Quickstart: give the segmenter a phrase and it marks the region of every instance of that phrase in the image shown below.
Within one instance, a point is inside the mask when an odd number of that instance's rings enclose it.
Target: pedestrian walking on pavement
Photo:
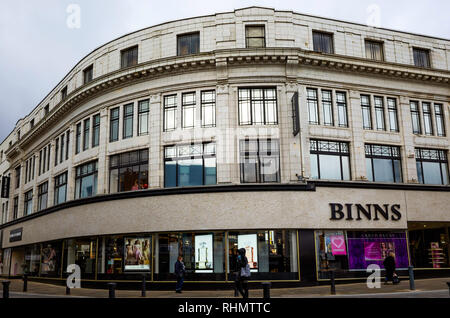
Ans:
[[[385,270],[385,284],[387,284],[389,280],[393,282],[393,284],[396,284],[398,280],[397,274],[395,272],[396,267],[395,258],[395,254],[391,251],[385,259],[384,259],[383,263]]]
[[[247,257],[245,256],[246,250],[242,248],[238,250],[238,254],[236,262],[236,268],[235,281],[236,287],[239,292],[242,296],[244,298],[248,298],[249,290],[248,285],[248,281],[247,281],[250,276],[250,270]]]
[[[185,266],[183,262],[183,258],[182,256],[178,256],[178,258],[175,264],[175,273],[177,278],[176,289],[176,293],[182,293],[182,288],[184,280],[185,270]]]

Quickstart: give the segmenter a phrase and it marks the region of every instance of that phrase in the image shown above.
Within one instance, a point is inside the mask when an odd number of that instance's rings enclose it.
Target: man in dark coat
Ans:
[[[183,262],[183,257],[181,256],[179,256],[176,263],[175,264],[175,273],[177,278],[176,289],[176,293],[182,293],[182,286],[183,286],[185,270],[185,266]]]
[[[246,277],[242,277],[241,274],[241,269],[246,267],[248,263],[248,259],[245,255],[246,252],[244,248],[242,248],[238,250],[238,254],[236,262],[236,279],[235,281],[236,287],[239,292],[242,296],[244,298],[248,298],[248,283],[246,279]]]
[[[389,280],[394,282],[393,278],[395,271],[396,266],[395,259],[395,254],[392,252],[390,252],[383,262],[384,267],[386,272],[385,281],[385,283],[386,285]]]

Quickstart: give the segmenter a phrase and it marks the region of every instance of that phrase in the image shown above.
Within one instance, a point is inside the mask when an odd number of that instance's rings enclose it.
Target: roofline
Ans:
[[[300,13],[290,10],[276,10],[275,8],[258,6],[250,6],[248,7],[240,8],[233,11],[218,12],[213,14],[197,16],[173,20],[168,21],[164,22],[127,33],[101,45],[92,50],[92,51],[80,59],[66,74],[34,108],[27,115],[23,117],[18,119],[15,125],[16,126],[19,121],[29,116],[33,111],[37,109],[42,102],[55,90],[57,86],[61,84],[72,71],[78,66],[90,55],[107,45],[113,42],[132,34],[140,32],[144,30],[160,26],[166,24],[173,23],[186,20],[195,19],[220,15],[224,14],[235,13],[235,12],[253,8],[265,9],[272,10],[276,12],[286,12],[314,18],[317,18],[331,21],[340,22],[367,27],[375,29],[390,31],[435,39],[446,41],[450,41],[450,38],[448,39],[425,35],[403,31],[385,28],[370,27],[370,26],[364,24],[342,20],[307,14]],[[2,144],[11,134],[15,128],[11,132],[0,144]]]

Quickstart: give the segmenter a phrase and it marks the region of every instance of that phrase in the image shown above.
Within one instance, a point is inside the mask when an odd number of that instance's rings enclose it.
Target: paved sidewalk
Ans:
[[[449,297],[449,294],[446,282],[450,282],[450,278],[437,278],[429,279],[415,280],[416,291],[409,291],[409,280],[404,280],[398,285],[387,284],[387,285],[381,284],[381,288],[377,289],[368,289],[365,283],[359,283],[336,285],[336,296],[330,296],[330,286],[323,286],[271,289],[270,293],[272,298],[298,298],[321,297],[394,297],[431,297],[438,298]],[[35,282],[28,282],[28,293],[22,293],[23,284],[22,280],[11,280],[10,293],[10,298],[21,297],[65,297],[65,287]],[[173,291],[162,291],[148,290],[146,294],[147,298],[234,298],[234,290],[185,291],[181,294],[177,294]],[[104,289],[94,289],[82,288],[80,289],[72,289],[70,297],[85,297],[108,298],[108,290]],[[116,297],[121,298],[141,298],[141,290],[116,290]],[[263,298],[263,293],[262,289],[252,289],[249,294],[250,298]],[[0,287],[0,297],[2,297],[2,292]]]

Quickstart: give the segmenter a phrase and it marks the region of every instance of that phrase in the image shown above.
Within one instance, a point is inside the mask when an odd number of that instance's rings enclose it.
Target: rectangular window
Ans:
[[[35,120],[33,118],[30,122],[30,130],[33,129],[33,128],[35,124]]]
[[[30,215],[32,212],[32,204],[33,194],[33,190],[29,190],[31,191],[26,192],[24,196],[24,216]]]
[[[138,46],[135,46],[121,51],[121,68],[124,68],[133,66],[138,64]]]
[[[426,135],[433,135],[432,112],[431,114],[431,104],[427,102],[422,102],[423,121],[424,125],[424,131]]]
[[[307,102],[308,114],[309,124],[318,125],[319,125],[319,117],[318,102],[317,89],[307,88]]]
[[[78,123],[76,126],[76,154],[78,154],[81,150],[81,123]]]
[[[420,118],[419,103],[416,101],[411,101],[410,104],[410,108],[412,120],[412,126],[413,134],[421,134],[421,125]]]
[[[96,147],[99,145],[100,127],[100,115],[98,114],[93,116],[93,125],[92,144],[92,148]]]
[[[58,161],[59,147],[59,138],[57,138],[55,142],[55,151],[54,166],[57,166],[58,165]]]
[[[69,158],[69,149],[70,137],[70,133],[69,129],[66,133],[66,160],[70,159]]]
[[[418,177],[418,181],[423,184],[434,184],[447,185],[449,182],[448,166],[448,162],[447,155],[445,150],[436,150],[430,149],[416,148],[415,152],[417,171]]]
[[[196,104],[196,94],[195,92],[193,93],[183,93],[182,96],[182,128],[194,128],[195,124]]]
[[[276,88],[240,88],[238,93],[239,97],[239,125],[278,125],[277,108],[277,101]]]
[[[92,64],[83,71],[83,83],[86,84],[92,81],[93,77],[93,64]]]
[[[216,152],[215,143],[204,143],[202,144],[194,144],[170,146],[164,148],[165,160],[164,177],[165,183],[165,187],[175,187],[192,186],[211,185],[217,183],[216,176]]]
[[[47,172],[50,168],[50,164],[51,150],[51,146],[49,143],[48,147],[47,162],[47,166],[46,170]]]
[[[336,99],[338,115],[338,121],[339,127],[348,127],[348,122],[346,93],[344,92],[336,92]]]
[[[249,48],[261,48],[265,47],[265,26],[246,26],[246,47]]]
[[[387,98],[387,102],[389,119],[390,131],[398,132],[399,130],[398,121],[397,110],[397,106],[396,99],[394,98]]]
[[[110,142],[113,142],[118,140],[119,138],[119,107],[115,108],[110,110]]]
[[[177,95],[171,95],[169,96],[164,96],[164,131],[168,131],[175,130],[176,128],[176,121],[177,99]]]
[[[344,142],[327,141],[317,140],[310,140],[310,147],[311,169],[311,178],[316,179],[345,180],[350,180],[350,156],[348,143]]]
[[[14,198],[13,207],[13,220],[17,219],[18,217],[18,208],[19,198],[18,196]]]
[[[61,91],[61,99],[62,101],[66,99],[67,97],[67,86],[65,86]]]
[[[44,115],[47,115],[49,112],[49,104],[47,104],[44,108]]]
[[[376,118],[376,126],[377,130],[386,130],[385,125],[385,121],[384,106],[383,97],[375,96],[374,97],[375,116]]]
[[[429,57],[430,51],[426,49],[414,48],[413,49],[413,54],[414,62],[415,66],[427,68],[429,68],[431,67],[430,60],[430,55]]]
[[[332,95],[332,91],[328,90],[321,90],[322,96],[323,119],[323,124],[327,126],[334,126],[333,110]]]
[[[326,53],[330,53],[330,54],[334,53],[333,40],[333,35],[329,33],[313,31],[313,47],[314,51],[319,52]]]
[[[363,125],[363,129],[367,129],[368,130],[372,129],[372,118],[371,111],[370,96],[368,95],[361,95],[361,101],[362,113]]]
[[[365,145],[367,178],[369,181],[380,182],[394,182],[398,183],[402,181],[401,162],[400,147],[394,146],[377,145],[367,144]]]
[[[148,189],[148,149],[144,149],[136,151],[119,154],[110,157],[110,193]]]
[[[202,127],[215,127],[216,125],[216,94],[214,90],[210,91],[202,91],[201,94],[201,117]]]
[[[54,200],[54,204],[57,205],[66,202],[67,192],[67,172],[64,173],[59,175],[60,176],[55,177],[55,183]]]
[[[38,212],[47,208],[48,194],[48,182],[46,182],[38,186]]]
[[[280,153],[278,140],[269,139],[259,140],[256,139],[252,140],[240,140],[240,165],[241,183],[257,183],[276,182],[280,182],[280,158],[279,160]]]
[[[383,43],[377,41],[365,40],[365,44],[366,58],[374,60],[382,61],[384,60],[383,47]]]
[[[41,175],[42,171],[42,161],[43,157],[42,159],[43,150],[41,149],[39,153],[39,164],[38,171],[38,175]]]
[[[446,136],[445,130],[444,117],[443,109],[442,104],[434,104],[435,115],[436,127],[437,136]]]
[[[75,199],[91,197],[97,194],[97,179],[98,161],[96,161],[85,164],[76,167],[75,188]]]
[[[65,139],[65,134],[64,134],[60,136],[61,141],[60,158],[60,162],[61,164],[64,160],[65,148],[64,149],[65,145],[65,142],[64,137]],[[57,152],[57,150],[54,151]],[[57,157],[56,155],[55,157]]]
[[[149,100],[143,100],[138,102],[138,136],[147,135],[149,131],[148,123],[149,119]]]
[[[46,146],[43,150],[43,162],[42,173],[45,173],[46,171],[46,166],[47,152],[47,148]]]
[[[201,33],[197,32],[195,33],[185,34],[177,36],[177,55],[180,56],[194,54],[198,54],[200,51],[200,34]]]
[[[133,104],[128,104],[123,106],[123,139],[130,138],[133,136],[133,126],[134,108],[134,104],[132,103]]]
[[[88,149],[89,148],[89,144],[90,138],[89,139],[90,133],[90,118],[84,120],[84,127],[83,144],[83,151]]]

